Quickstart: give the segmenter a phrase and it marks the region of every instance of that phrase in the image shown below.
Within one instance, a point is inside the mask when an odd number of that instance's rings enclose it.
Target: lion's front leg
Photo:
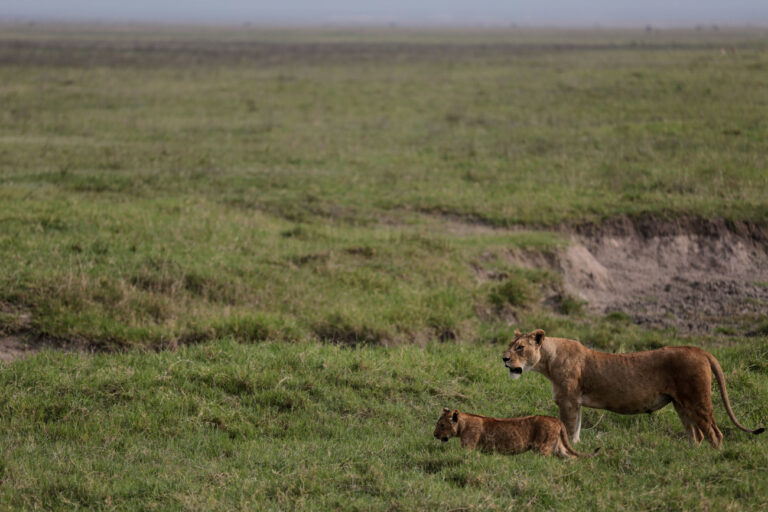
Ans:
[[[477,432],[470,432],[472,433],[467,433],[461,436],[461,443],[462,447],[470,449],[474,449],[479,445],[481,435]]]
[[[578,443],[580,439],[581,417],[581,406],[578,400],[573,399],[569,397],[556,401],[559,408],[559,416],[562,422],[565,424],[567,432],[572,444]]]

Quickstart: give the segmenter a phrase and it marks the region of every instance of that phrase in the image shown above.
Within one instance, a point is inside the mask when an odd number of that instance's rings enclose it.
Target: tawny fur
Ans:
[[[446,441],[452,437],[459,437],[462,446],[470,449],[479,448],[484,451],[493,451],[509,454],[518,454],[532,449],[545,456],[553,454],[563,457],[577,456],[590,457],[594,455],[576,452],[569,443],[566,428],[559,419],[548,416],[531,416],[501,419],[466,413],[444,408],[435,428],[434,437]]]
[[[514,378],[529,370],[541,373],[551,381],[554,399],[559,408],[560,416],[573,443],[579,441],[582,406],[607,410],[622,414],[650,413],[672,403],[690,439],[698,445],[705,438],[715,449],[720,446],[723,436],[715,423],[711,397],[711,378],[715,375],[728,416],[739,429],[755,434],[763,433],[764,427],[753,430],[745,428],[736,420],[728,398],[722,369],[714,356],[699,348],[690,346],[666,347],[654,350],[624,354],[609,354],[588,349],[576,340],[546,337],[544,331],[540,329],[526,334],[516,332],[516,336],[502,356],[504,363]]]

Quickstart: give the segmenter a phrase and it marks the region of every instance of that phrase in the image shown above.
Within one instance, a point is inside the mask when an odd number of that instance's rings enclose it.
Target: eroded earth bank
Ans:
[[[599,314],[622,312],[630,315],[636,323],[656,327],[673,326],[682,332],[736,332],[748,334],[758,328],[768,309],[768,228],[754,223],[684,218],[671,220],[622,218],[602,225],[583,225],[568,233],[571,244],[552,259],[552,264],[562,275],[566,291],[584,300],[592,312]]]

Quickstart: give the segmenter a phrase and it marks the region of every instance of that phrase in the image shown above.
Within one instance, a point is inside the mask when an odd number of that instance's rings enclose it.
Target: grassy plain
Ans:
[[[108,346],[141,345],[160,346],[230,334],[251,339],[357,338],[381,342],[455,336],[472,340],[484,331],[475,311],[487,309],[491,283],[478,283],[475,268],[511,273],[505,253],[511,247],[547,248],[563,242],[535,228],[604,219],[623,214],[694,215],[758,220],[766,218],[768,124],[763,113],[768,100],[766,31],[726,32],[509,32],[311,31],[170,29],[166,31],[11,27],[0,36],[0,117],[0,302],[4,304],[0,327]],[[528,226],[528,232],[471,229],[475,226]],[[470,225],[458,236],[445,224],[453,218]],[[327,324],[344,325],[341,333],[328,333]]]
[[[455,439],[444,445],[431,436],[442,406],[503,416],[556,412],[546,379],[533,374],[512,382],[500,364],[501,346],[433,343],[424,348],[416,346],[344,348],[338,345],[270,342],[254,345],[225,340],[183,348],[175,352],[83,355],[46,352],[0,369],[0,509],[188,510],[520,510],[763,510],[768,503],[766,439],[739,432],[727,419],[722,404],[716,403],[716,416],[725,436],[722,450],[689,446],[671,406],[651,415],[627,417],[586,409],[581,450],[602,449],[595,459],[565,461],[527,453],[515,457],[464,451]],[[768,417],[768,346],[765,341],[745,347],[714,350],[725,368],[734,409],[742,422],[751,426]]]
[[[441,407],[453,405],[489,415],[555,413],[547,382],[532,375],[512,385],[497,362],[501,346],[512,329],[540,327],[610,351],[688,343],[711,348],[722,360],[737,415],[749,426],[767,419],[766,336],[750,338],[678,338],[674,331],[644,331],[619,313],[605,319],[586,317],[575,300],[556,312],[540,305],[541,289],[558,289],[559,275],[515,267],[514,250],[549,252],[567,241],[549,229],[626,215],[723,217],[764,222],[768,214],[768,120],[768,31],[571,32],[567,31],[305,31],[9,26],[0,33],[0,336],[56,340],[111,352],[92,356],[47,352],[0,367],[0,506],[7,508],[184,509],[331,509],[518,508],[529,504],[542,509],[762,509],[767,504],[765,441],[731,429],[720,406],[715,410],[726,437],[722,451],[689,448],[671,408],[649,417],[624,418],[601,412],[588,413],[584,447],[602,446],[600,458],[577,462],[464,453],[454,444],[440,446],[429,436]]]

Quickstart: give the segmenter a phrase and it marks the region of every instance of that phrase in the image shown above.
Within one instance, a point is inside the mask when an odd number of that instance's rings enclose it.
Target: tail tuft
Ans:
[[[600,450],[600,447],[599,447],[595,449],[592,454],[593,455],[597,454]]]
[[[760,427],[752,432],[752,433],[757,435],[762,433],[766,430],[765,427]]]

